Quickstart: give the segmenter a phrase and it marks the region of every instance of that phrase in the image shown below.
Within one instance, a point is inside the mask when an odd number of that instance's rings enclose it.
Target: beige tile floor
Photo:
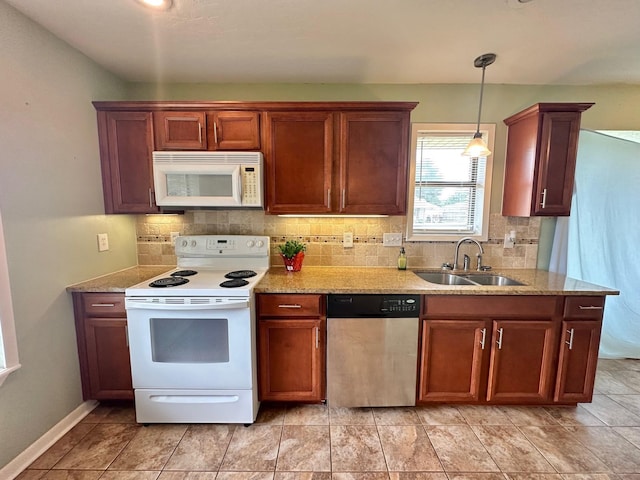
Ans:
[[[596,479],[640,480],[640,360],[600,360],[593,403],[566,408],[469,406],[361,409],[333,409],[320,404],[262,408],[256,423],[248,427],[237,425],[188,425],[176,424],[141,426],[135,423],[132,405],[100,405],[20,475],[19,480],[413,480],[581,480]]]

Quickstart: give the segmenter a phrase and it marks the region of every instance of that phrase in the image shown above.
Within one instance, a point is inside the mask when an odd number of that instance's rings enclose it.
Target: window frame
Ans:
[[[0,214],[0,342],[2,342],[2,348],[0,351],[0,387],[10,374],[21,367],[18,356],[18,350],[13,311],[9,279],[8,268],[1,211]]]
[[[424,241],[456,241],[464,237],[470,237],[479,241],[488,241],[488,236],[493,166],[493,153],[486,158],[484,186],[484,193],[482,205],[482,220],[480,233],[473,234],[463,233],[440,232],[418,233],[414,231],[414,208],[417,143],[420,132],[449,133],[460,133],[469,134],[470,141],[476,131],[476,124],[466,123],[412,123],[411,134],[411,153],[408,186],[408,201],[406,237],[407,241],[419,242]],[[479,129],[483,136],[490,151],[494,153],[495,134],[496,124],[482,123]]]

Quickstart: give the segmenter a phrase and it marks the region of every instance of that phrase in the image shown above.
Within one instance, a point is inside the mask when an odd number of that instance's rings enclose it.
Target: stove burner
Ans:
[[[194,270],[180,270],[170,274],[173,277],[186,277],[196,275],[198,272]]]
[[[239,278],[235,279],[229,280],[223,282],[219,285],[220,287],[229,288],[239,287],[247,285],[249,282],[243,279]]]
[[[224,278],[235,279],[240,279],[249,278],[257,275],[256,271],[250,270],[236,270],[238,271],[233,271],[228,273],[224,275],[226,277]]]
[[[171,287],[185,284],[190,281],[186,278],[175,276],[177,277],[168,277],[159,279],[154,281],[149,284],[150,287],[157,288]]]

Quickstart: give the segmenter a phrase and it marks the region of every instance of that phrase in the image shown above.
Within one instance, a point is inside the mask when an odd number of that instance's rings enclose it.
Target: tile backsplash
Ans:
[[[350,217],[281,217],[254,210],[192,210],[180,215],[140,215],[137,219],[137,234],[138,264],[143,265],[176,265],[176,259],[171,241],[172,231],[184,235],[213,234],[233,234],[266,235],[271,239],[271,265],[283,265],[275,247],[289,239],[295,239],[307,243],[304,265],[331,266],[395,266],[400,247],[386,247],[382,245],[383,233],[402,232],[404,238],[406,227],[406,216],[354,218]],[[503,217],[499,214],[490,214],[489,241],[481,242],[484,250],[483,263],[496,268],[536,268],[540,227],[540,218]],[[455,242],[405,242],[404,246],[407,254],[408,268],[439,268],[443,262],[453,262]],[[504,234],[516,230],[516,243],[513,249],[503,249]],[[343,232],[352,232],[354,241],[353,248],[343,248]],[[476,246],[469,244],[461,246],[461,254],[468,253],[475,262]]]

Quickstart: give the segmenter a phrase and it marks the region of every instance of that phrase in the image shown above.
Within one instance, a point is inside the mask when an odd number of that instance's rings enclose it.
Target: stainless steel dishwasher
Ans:
[[[401,406],[415,405],[418,349],[420,295],[346,294],[332,294],[327,297],[327,402],[330,407]]]

